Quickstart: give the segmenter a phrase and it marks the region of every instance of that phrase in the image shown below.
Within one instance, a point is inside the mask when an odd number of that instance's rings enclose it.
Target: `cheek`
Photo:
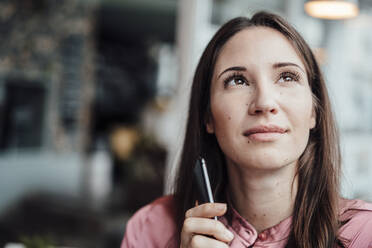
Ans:
[[[214,131],[219,132],[220,132],[227,128],[232,124],[229,123],[233,122],[233,119],[232,114],[229,110],[229,108],[225,105],[219,106],[221,105],[215,105],[215,106],[212,110],[213,122],[216,130]]]
[[[242,109],[237,102],[230,99],[229,101],[224,101],[223,99],[219,99],[219,101],[212,103],[212,109],[213,123],[215,128],[215,132],[217,136],[226,136],[226,134],[238,130],[238,126],[242,117]]]
[[[289,119],[296,128],[307,130],[311,128],[313,107],[312,97],[310,93],[306,91],[301,94],[287,95],[285,98],[286,104],[284,104]]]
[[[294,142],[298,147],[300,149],[304,148],[308,142],[309,134],[311,127],[312,120],[311,116],[312,112],[312,102],[310,101],[308,102],[297,102],[292,104],[294,104],[290,111],[289,116],[289,120],[291,124],[293,133],[294,135]]]

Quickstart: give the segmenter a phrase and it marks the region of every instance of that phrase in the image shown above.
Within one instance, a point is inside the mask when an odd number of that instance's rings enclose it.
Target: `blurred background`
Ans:
[[[359,0],[359,10],[352,19],[327,19],[312,17],[304,11],[305,0],[48,0],[0,0],[0,247],[47,247],[51,245],[61,247],[119,247],[125,230],[126,221],[137,209],[161,195],[171,192],[172,179],[183,139],[189,90],[196,63],[210,38],[223,23],[236,16],[250,16],[258,10],[267,10],[281,15],[294,25],[312,47],[325,74],[341,134],[344,172],[342,190],[344,196],[372,201],[372,28],[372,0]]]

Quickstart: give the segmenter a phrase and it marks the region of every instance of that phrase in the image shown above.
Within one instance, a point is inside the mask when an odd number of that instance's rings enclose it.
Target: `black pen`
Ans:
[[[203,179],[204,193],[206,189],[206,191],[208,199],[208,202],[213,203],[214,203],[213,195],[212,192],[209,177],[206,165],[204,158],[200,158],[196,166],[200,165],[201,169],[201,171]],[[217,220],[217,216],[214,216],[214,219]],[[198,169],[197,167],[196,169]]]

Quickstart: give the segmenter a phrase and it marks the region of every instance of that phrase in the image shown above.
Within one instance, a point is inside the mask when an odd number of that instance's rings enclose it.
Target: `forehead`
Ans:
[[[275,63],[282,62],[290,62],[295,63],[305,70],[305,67],[300,56],[298,54],[289,40],[282,34],[278,31],[274,29],[266,27],[250,27],[239,32],[230,38],[223,47],[217,59],[215,69],[215,74],[227,67],[241,65],[241,66],[254,67],[270,66]]]

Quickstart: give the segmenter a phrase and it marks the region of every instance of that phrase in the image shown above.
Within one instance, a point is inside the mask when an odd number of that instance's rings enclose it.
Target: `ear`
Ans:
[[[206,128],[207,133],[212,134],[214,133],[214,126],[213,117],[212,119],[210,115],[208,115],[208,117],[206,119],[206,124],[205,122]]]
[[[313,108],[310,120],[310,129],[311,129],[315,128],[316,124],[316,114],[314,109]]]

